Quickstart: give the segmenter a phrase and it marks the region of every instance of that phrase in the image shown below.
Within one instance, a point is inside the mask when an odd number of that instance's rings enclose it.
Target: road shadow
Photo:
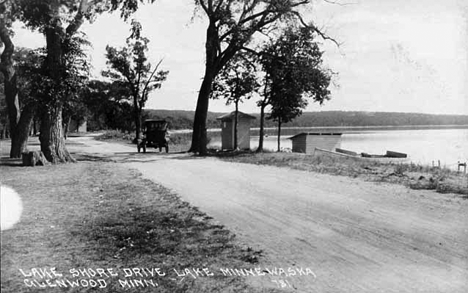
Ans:
[[[18,167],[24,167],[22,161],[22,159],[17,158],[1,157],[0,160],[0,166]]]
[[[184,153],[188,155],[184,156],[180,156],[172,158],[174,159],[179,160],[198,160],[207,158],[207,156],[201,156],[196,154],[190,153]]]
[[[78,153],[74,153],[72,154],[75,159],[80,162],[114,162],[114,160],[112,160],[112,158],[95,155]]]
[[[130,163],[149,163],[158,161],[162,159],[179,159],[186,156],[187,152],[177,152],[169,153],[161,152],[163,153],[155,152],[138,153],[136,152],[115,152],[113,153],[104,154],[92,153],[71,153],[77,161],[100,162],[107,162]]]
[[[250,150],[223,150],[223,151],[215,149],[210,149],[206,155],[201,155],[194,153],[184,152],[188,154],[186,155],[188,156],[181,157],[177,157],[174,159],[183,160],[191,160],[209,158],[219,158],[234,157],[246,155],[250,155],[255,154],[255,152]]]
[[[189,154],[186,152],[174,152],[166,153],[149,152],[145,153],[133,153],[127,154],[127,157],[118,157],[120,158],[114,157],[120,161],[118,162],[129,163],[149,163],[158,161],[162,159],[180,159],[185,157]],[[126,153],[115,153],[118,154],[126,154]]]

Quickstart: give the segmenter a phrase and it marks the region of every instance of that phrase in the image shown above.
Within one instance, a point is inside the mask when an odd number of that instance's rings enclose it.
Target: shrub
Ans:
[[[135,134],[128,132],[122,132],[119,130],[108,130],[101,135],[97,137],[96,138],[96,139],[101,140],[132,140],[135,136]]]

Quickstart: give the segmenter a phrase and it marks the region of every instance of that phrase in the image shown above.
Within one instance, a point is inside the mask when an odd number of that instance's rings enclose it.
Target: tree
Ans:
[[[15,69],[17,73],[17,84],[20,109],[20,118],[14,131],[15,138],[12,138],[12,143],[10,153],[10,157],[19,158],[22,153],[27,151],[27,147],[30,130],[34,118],[37,114],[38,105],[37,85],[42,84],[41,71],[41,65],[43,62],[44,57],[43,50],[33,50],[25,48],[20,48],[15,51],[13,57],[15,64]]]
[[[298,9],[312,5],[312,0],[240,0],[236,1],[228,0],[195,0],[196,6],[201,8],[208,20],[208,27],[206,32],[205,55],[205,71],[198,97],[193,126],[193,136],[190,151],[199,153],[203,155],[207,152],[206,146],[207,142],[206,125],[210,94],[214,80],[223,67],[240,51],[251,50],[248,46],[253,43],[253,38],[256,33],[267,34],[275,27],[279,27],[278,23],[286,20],[292,23],[300,22],[305,24]],[[307,24],[323,37],[329,39],[311,24]]]
[[[255,70],[255,67],[251,61],[245,56],[236,57],[234,57],[230,62],[221,72],[216,78],[213,84],[213,90],[211,94],[213,98],[224,97],[226,100],[226,105],[235,104],[234,129],[234,148],[238,148],[238,133],[237,135],[238,122],[239,102],[241,102],[245,99],[250,99],[259,86]]]
[[[0,139],[8,138],[9,136],[9,131],[6,129],[9,127],[7,117],[8,119],[8,110],[6,104],[3,85],[3,75],[0,75]]]
[[[302,113],[302,109],[306,107],[308,103],[307,100],[300,95],[283,92],[283,95],[277,97],[272,99],[271,104],[272,108],[271,112],[267,118],[277,122],[278,126],[277,137],[277,151],[279,152],[281,149],[280,141],[281,135],[281,127],[283,123],[286,123],[291,121]],[[274,98],[276,95],[273,95]]]
[[[142,110],[146,103],[150,92],[161,87],[162,82],[166,80],[169,71],[157,71],[163,60],[161,59],[154,68],[148,61],[146,54],[149,40],[141,36],[141,26],[137,21],[132,21],[132,34],[127,40],[127,47],[119,49],[108,46],[106,48],[106,52],[107,63],[110,69],[102,72],[103,76],[111,78],[114,82],[127,87],[131,93],[133,100],[133,108],[136,133],[135,140],[140,139]]]
[[[315,40],[314,30],[307,27],[303,27],[297,28],[291,27],[286,29],[277,39],[266,45],[262,52],[261,63],[265,72],[264,97],[258,103],[261,109],[261,117],[262,121],[264,117],[264,110],[267,105],[271,106],[272,110],[268,118],[278,122],[278,151],[280,151],[280,146],[281,124],[289,122],[300,115],[308,103],[306,98],[311,98],[316,102],[322,103],[330,98],[330,92],[328,89],[331,80],[332,72],[322,67],[322,54]],[[263,147],[263,120],[261,123],[260,134],[261,142],[257,151],[261,151]]]
[[[0,4],[0,43],[4,48],[1,56],[0,71],[3,75],[3,86],[7,110],[9,119],[10,135],[12,142],[10,153],[10,157],[13,158],[19,157],[23,148],[22,143],[17,133],[18,125],[20,121],[21,115],[18,95],[17,76],[13,61],[14,45],[11,39],[11,29],[12,19],[11,14],[15,7],[14,3],[10,3],[9,1],[2,1]]]
[[[49,90],[47,100],[43,105],[45,109],[41,116],[41,129],[40,133],[41,150],[47,159],[53,163],[64,162],[74,162],[73,158],[66,149],[62,126],[62,115],[67,92],[66,85],[62,84],[62,77],[68,73],[66,66],[67,45],[79,30],[85,20],[93,20],[97,14],[107,11],[120,10],[122,17],[126,20],[131,14],[137,10],[140,2],[154,2],[154,0],[145,1],[141,0],[19,0],[13,1],[4,0],[9,21],[20,20],[29,28],[43,33],[46,40],[46,58],[44,64],[44,79]],[[2,70],[6,73],[5,92],[8,93],[7,97],[10,121],[19,121],[18,108],[14,102],[15,90],[14,83],[16,75],[11,69],[10,62],[14,47],[10,39],[6,38],[7,26],[2,18],[0,25],[0,34],[2,41],[6,44],[4,52],[8,52],[2,58]]]
[[[85,34],[78,32],[66,42],[64,47],[66,52],[64,55],[65,60],[66,74],[62,78],[62,82],[61,82],[64,92],[62,118],[63,124],[64,138],[66,139],[70,122],[72,118],[78,122],[84,120],[88,114],[88,110],[86,109],[84,93],[89,81],[89,75],[90,67],[87,54],[83,50],[83,48],[91,45],[87,40]]]
[[[27,151],[27,145],[29,136],[29,132],[35,112],[36,106],[36,101],[33,96],[31,88],[32,80],[37,79],[39,59],[37,52],[29,49],[21,48],[7,52],[14,47],[10,39],[9,33],[3,35],[3,40],[6,40],[5,46],[11,49],[5,49],[2,59],[3,86],[6,103],[6,108],[9,118],[11,141],[10,158],[19,158],[23,152]],[[5,22],[4,24],[2,30],[6,29]]]
[[[117,129],[127,131],[131,131],[133,128],[133,123],[132,106],[129,100],[131,93],[128,88],[120,84],[97,80],[93,80],[89,82],[84,93],[84,101],[89,112],[90,112],[91,122],[95,123],[94,127],[97,129]],[[89,122],[87,126],[91,126]]]

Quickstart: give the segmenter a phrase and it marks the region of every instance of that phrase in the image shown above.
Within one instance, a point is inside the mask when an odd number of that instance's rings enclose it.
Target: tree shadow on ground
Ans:
[[[74,158],[79,162],[83,161],[86,162],[112,162],[115,161],[110,158],[94,155],[84,154],[73,154]]]
[[[161,270],[169,273],[173,268],[181,271],[185,268],[199,268],[209,266],[212,271],[229,266],[241,267],[256,264],[262,255],[262,251],[253,250],[249,247],[240,247],[235,244],[235,235],[224,227],[211,221],[212,218],[186,202],[180,200],[175,194],[145,179],[134,178],[130,181],[118,182],[108,182],[106,186],[101,186],[102,192],[101,202],[93,210],[92,221],[79,221],[71,230],[71,234],[85,241],[89,247],[94,247],[88,261],[104,263],[110,267],[116,267],[120,264],[131,264],[138,260],[138,265],[142,267],[150,267],[155,263],[160,264]],[[240,292],[247,292],[244,283],[238,280],[233,284],[235,277],[218,276],[217,278],[201,279],[191,283],[177,282],[170,278],[158,278],[160,292],[236,292],[229,290],[232,286]],[[207,285],[212,290],[206,290]],[[221,291],[214,291],[217,287]],[[113,190],[108,190],[111,185]]]
[[[193,160],[209,158],[225,158],[241,156],[246,155],[250,155],[255,154],[255,152],[250,150],[223,150],[223,151],[215,149],[209,149],[207,154],[205,155],[201,155],[197,153],[186,152],[182,152],[179,154],[188,154],[185,156],[181,156],[175,157],[172,159],[183,160]]]
[[[0,160],[0,166],[21,167],[23,167],[22,159],[17,158],[1,157]]]
[[[245,155],[255,154],[255,152],[251,150],[221,150],[213,149],[208,151],[208,155],[206,156],[215,157],[235,157]]]

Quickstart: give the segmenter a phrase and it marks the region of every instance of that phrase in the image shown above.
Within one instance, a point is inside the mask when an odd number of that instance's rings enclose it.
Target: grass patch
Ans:
[[[108,131],[104,131],[101,135],[95,137],[95,139],[99,140],[110,141],[122,141],[131,142],[135,137],[135,133],[126,132],[122,132],[118,130],[106,130]]]
[[[413,189],[427,189],[434,190],[441,193],[452,193],[468,195],[468,175],[447,169],[434,167],[429,167],[413,164],[404,164],[398,163],[392,164],[377,162],[368,162],[351,158],[323,156],[319,155],[308,155],[296,153],[277,153],[231,152],[227,153],[219,152],[213,152],[212,154],[224,160],[228,161],[290,168],[327,174],[347,176],[355,178],[361,178],[368,181],[381,182],[387,182],[405,185]]]
[[[245,278],[223,276],[218,273],[220,268],[251,268],[262,253],[237,245],[233,234],[222,226],[211,222],[210,217],[191,206],[163,187],[143,178],[135,171],[128,170],[114,163],[100,162],[78,162],[80,163],[40,167],[20,167],[14,164],[1,165],[1,183],[12,187],[21,195],[23,210],[21,221],[11,230],[2,231],[1,262],[1,292],[83,292],[94,291],[89,288],[27,288],[19,269],[27,271],[33,268],[49,268],[54,267],[66,277],[72,279],[69,269],[100,268],[112,268],[122,275],[116,278],[107,278],[107,287],[95,290],[99,292],[275,292],[275,289],[258,289],[247,286]],[[123,268],[161,268],[168,276],[151,278],[159,287],[142,287],[126,290],[117,281],[123,278]],[[185,268],[206,268],[218,274],[212,277],[186,278],[182,280],[175,275],[173,269],[181,271]]]

